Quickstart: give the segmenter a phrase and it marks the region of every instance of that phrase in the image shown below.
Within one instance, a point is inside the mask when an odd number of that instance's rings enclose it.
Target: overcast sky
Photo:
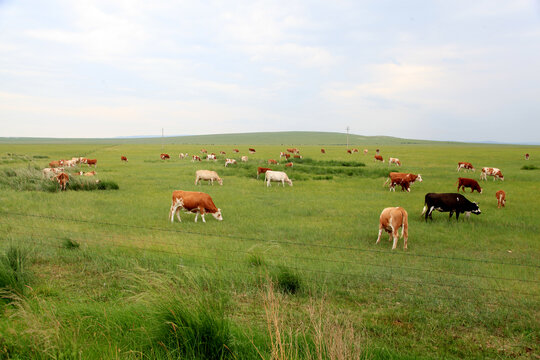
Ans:
[[[158,135],[164,127],[166,135],[299,130],[344,132],[348,124],[352,133],[364,135],[384,135],[423,139],[473,141],[540,142],[540,2],[536,0],[438,1],[294,1],[170,1],[0,0],[0,136],[79,137],[107,137],[137,135]]]

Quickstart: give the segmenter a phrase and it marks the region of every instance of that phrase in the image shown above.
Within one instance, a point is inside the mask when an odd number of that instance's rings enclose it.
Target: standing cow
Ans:
[[[420,215],[425,215],[425,220],[427,223],[428,216],[432,221],[432,212],[435,210],[442,212],[450,212],[449,218],[451,218],[454,212],[456,213],[456,220],[459,220],[459,213],[467,213],[467,217],[471,212],[477,215],[481,214],[478,204],[470,201],[460,194],[456,193],[429,193],[425,195],[425,202],[422,214]]]
[[[285,172],[267,170],[265,174],[265,180],[267,184],[267,188],[271,186],[271,181],[278,182],[282,182],[283,187],[286,181],[290,186],[293,186],[292,180],[290,180]]]
[[[506,193],[502,190],[500,190],[496,192],[496,196],[498,203],[498,208],[505,207],[506,199]]]
[[[382,156],[380,155],[375,155],[374,158],[375,160],[373,161],[380,161],[384,163],[384,160]]]
[[[390,157],[388,161],[388,165],[390,166],[390,164],[396,164],[397,166],[401,166],[401,163],[399,159],[398,158],[394,158]]]
[[[475,191],[475,190],[480,193],[482,193],[482,189],[476,180],[467,178],[463,178],[459,177],[457,182],[455,183],[458,184],[457,191],[459,192],[461,188],[465,193],[465,188],[467,187],[471,188],[471,193]]]
[[[457,172],[458,170],[458,173],[461,169],[475,171],[475,169],[471,163],[469,162],[458,162]]]
[[[59,184],[62,191],[66,191],[66,187],[69,181],[69,177],[67,173],[63,172],[62,172],[56,176],[56,180]]]
[[[170,221],[174,223],[174,214],[176,214],[178,221],[181,222],[180,211],[182,208],[187,212],[191,212],[196,214],[195,219],[196,223],[199,213],[203,221],[205,224],[205,213],[210,213],[216,220],[221,221],[223,220],[221,209],[216,207],[210,195],[200,192],[198,192],[175,190],[172,195],[172,203],[169,214]]]
[[[482,180],[487,180],[487,176],[493,176],[493,180],[499,179],[504,182],[504,177],[500,169],[496,168],[487,167],[483,167],[481,171],[480,178]]]
[[[209,170],[197,170],[196,172],[196,176],[195,185],[199,185],[197,184],[202,180],[206,180],[211,182],[211,185],[213,185],[214,180],[218,182],[221,185],[223,185],[223,180],[218,176],[217,172]]]
[[[399,228],[401,228],[401,236],[404,240],[404,250],[408,249],[407,248],[408,236],[408,215],[406,211],[401,207],[389,207],[384,209],[381,213],[379,221],[379,230],[378,237],[376,243],[377,245],[380,241],[381,235],[384,229],[389,235],[389,240],[393,239],[393,243],[392,250],[396,249],[399,236],[398,235]]]

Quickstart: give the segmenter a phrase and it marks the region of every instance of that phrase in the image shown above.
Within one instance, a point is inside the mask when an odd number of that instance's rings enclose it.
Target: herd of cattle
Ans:
[[[425,195],[424,207],[421,215],[431,219],[433,211],[449,212],[449,219],[455,212],[457,221],[460,214],[464,212],[467,217],[471,214],[481,214],[478,204],[470,201],[459,192],[468,188],[481,194],[483,190],[477,180],[459,177],[457,181],[457,193],[429,193]],[[221,209],[216,207],[210,195],[200,192],[175,190],[172,195],[172,202],[169,213],[169,220],[174,223],[174,215],[181,222],[180,210],[190,213],[195,213],[195,223],[200,215],[205,223],[205,214],[209,213],[219,221],[223,220]],[[379,219],[379,233],[376,243],[380,243],[381,233],[385,230],[393,241],[392,249],[396,248],[399,236],[398,231],[401,227],[401,236],[404,240],[404,249],[407,249],[408,233],[408,213],[401,207],[384,208]],[[49,167],[42,170],[43,174],[47,177],[56,179],[64,191],[69,180],[69,175],[64,171],[66,167],[71,167],[81,164],[97,167],[97,160],[80,157],[75,157],[70,160],[51,161]],[[391,172],[383,186],[389,185],[389,191],[395,191],[395,187],[399,185],[403,191],[411,192],[411,184],[422,181],[422,176],[418,174],[395,172]],[[258,167],[256,176],[265,175],[265,182],[267,187],[271,186],[271,182],[279,182],[293,186],[292,181],[284,171],[275,171],[267,167]],[[213,184],[215,180],[219,185],[223,185],[223,181],[216,171],[206,170],[197,170],[195,175],[195,186],[203,180]],[[482,167],[480,176],[480,180],[486,180],[489,175],[495,180],[505,181],[501,169],[489,167]],[[291,157],[301,159],[300,151],[296,148],[290,148],[285,152],[280,152],[280,157],[287,160]],[[457,172],[464,171],[476,171],[471,162],[458,162]],[[506,193],[502,189],[496,192],[498,208],[504,207],[506,202]],[[213,153],[209,154],[206,149],[200,149],[201,154],[206,154],[206,160],[217,161],[217,155]],[[225,158],[225,166],[237,164],[237,160],[230,158]],[[388,163],[402,166],[399,159],[390,157]],[[94,176],[96,172],[84,172],[80,171],[74,175]],[[384,161],[377,148],[374,157],[375,161]],[[192,154],[191,161],[201,161],[201,156]],[[170,154],[163,153],[159,156],[163,160],[170,159]],[[185,159],[190,158],[187,153],[179,153],[179,159]],[[269,158],[268,165],[279,165],[278,161]],[[241,156],[241,162],[248,162],[248,156]],[[359,149],[350,149],[348,153],[357,153]],[[121,156],[121,162],[128,162],[127,157]],[[291,168],[294,163],[288,162],[284,165]],[[249,148],[249,153],[254,154],[257,150]],[[239,149],[233,149],[233,153],[239,153]],[[226,155],[225,151],[220,151],[220,155]],[[529,160],[529,154],[525,154],[525,159]],[[326,150],[322,148],[321,153],[325,154]],[[365,148],[364,155],[369,152]]]

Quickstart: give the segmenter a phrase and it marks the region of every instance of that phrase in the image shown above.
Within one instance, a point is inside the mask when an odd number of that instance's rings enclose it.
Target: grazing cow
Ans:
[[[60,184],[61,190],[65,191],[66,189],[66,185],[67,185],[69,181],[69,177],[67,173],[63,172],[59,173],[61,174],[56,175],[56,181]]]
[[[222,155],[225,155],[227,153],[224,151],[220,151],[221,156]]]
[[[256,151],[256,150],[252,148],[247,149],[250,151],[248,152],[252,154],[257,152]]]
[[[470,201],[460,194],[456,193],[429,193],[425,195],[425,204],[421,215],[425,215],[425,221],[427,222],[428,215],[432,221],[432,212],[435,210],[442,212],[450,212],[449,218],[451,218],[454,212],[456,213],[456,222],[459,218],[459,213],[466,213],[468,217],[471,212],[477,215],[481,214],[478,204]]]
[[[408,215],[406,211],[401,207],[389,207],[384,209],[381,213],[379,221],[379,230],[378,237],[376,243],[377,245],[380,241],[381,235],[384,229],[389,235],[389,240],[391,241],[393,236],[393,243],[392,250],[396,249],[398,240],[399,239],[398,232],[401,227],[401,236],[404,240],[404,250],[408,249],[407,248],[408,236]]]
[[[282,157],[286,157],[287,153],[285,152],[280,152],[280,160]]]
[[[324,148],[321,148],[321,153],[323,154],[327,153],[326,152]]]
[[[162,153],[161,155],[160,153],[160,157],[162,160],[169,159],[170,159],[170,156],[168,154],[164,153]]]
[[[67,167],[73,167],[77,165],[77,164],[76,160],[63,160],[63,165]]]
[[[375,161],[380,161],[384,163],[384,160],[382,156],[380,155],[375,155],[374,157]]]
[[[192,162],[197,161],[201,161],[201,160],[200,156],[196,155],[192,155]]]
[[[530,156],[527,152],[525,155],[525,160],[529,160]]]
[[[121,161],[123,161],[128,162],[128,161],[127,157],[123,156],[121,156]]]
[[[280,182],[282,182],[283,187],[285,182],[286,182],[291,186],[293,186],[292,181],[290,180],[285,172],[267,170],[265,174],[265,180],[267,183],[267,187],[271,186],[271,181]]]
[[[238,153],[239,153],[239,149],[235,149],[237,148],[233,149],[233,152]]]
[[[169,214],[171,222],[174,222],[174,214],[176,214],[178,221],[181,222],[180,211],[182,208],[187,212],[191,212],[196,214],[195,219],[196,223],[199,213],[203,221],[205,224],[205,213],[210,213],[216,220],[221,221],[223,220],[221,209],[216,207],[210,195],[200,192],[198,192],[175,190],[172,195],[172,203]]]
[[[286,162],[285,167],[293,167],[293,163],[291,162],[287,163]]]
[[[95,167],[97,167],[97,159],[88,159],[87,158],[86,163],[88,166],[89,168],[92,164]]]
[[[394,158],[390,157],[388,161],[388,165],[392,164],[396,164],[397,166],[401,166],[401,163],[399,159],[398,158]]]
[[[185,153],[180,153],[179,156],[180,159],[183,159],[187,157],[188,155],[188,153],[183,154]]]
[[[217,160],[216,155],[214,154],[209,154],[208,156],[207,154],[206,160],[215,160],[213,161]]]
[[[303,159],[303,156],[299,155],[294,155],[293,157],[297,159]]]
[[[352,154],[352,152],[349,148],[347,151],[348,154]]]
[[[471,163],[469,162],[458,162],[457,172],[458,170],[458,173],[461,169],[475,171],[475,169]]]
[[[289,148],[288,147],[287,152],[294,154],[298,154],[300,153],[299,149],[295,148]]]
[[[403,188],[402,182],[403,183],[412,184],[417,181],[422,183],[422,178],[420,174],[404,173],[394,172],[390,172],[389,175],[388,179],[386,181],[383,185],[384,187],[390,180],[390,191],[395,191],[395,185],[402,185],[402,190]],[[406,187],[409,188],[409,186]]]
[[[242,156],[241,159],[242,162],[248,162],[248,156]]]
[[[197,186],[201,179],[202,180],[206,180],[211,182],[212,186],[215,179],[220,185],[224,185],[222,179],[218,176],[217,172],[208,170],[198,170],[196,171],[196,175],[195,186],[196,184]]]
[[[268,164],[273,164],[277,165],[278,163],[277,161],[273,159],[269,159],[268,162]]]
[[[96,171],[90,171],[92,172],[87,172],[79,175],[90,176],[94,176],[96,175]]]
[[[206,149],[202,149],[199,151],[203,154],[207,154],[207,150]]]
[[[49,167],[52,168],[57,168],[61,167],[60,161],[52,161],[49,163]]]
[[[471,188],[471,194],[475,190],[480,193],[482,193],[482,189],[476,180],[472,179],[459,177],[457,183],[455,184],[458,184],[457,191],[459,192],[461,188],[465,193],[465,188],[467,187]]]
[[[368,150],[368,149],[364,149],[363,151],[365,156],[366,154],[367,156]]]
[[[234,159],[226,159],[225,163],[225,167],[226,167],[231,164],[237,164],[237,161]]]
[[[354,148],[353,150],[352,148],[352,153],[357,153],[360,151],[356,148]]]
[[[502,190],[500,190],[496,192],[496,196],[498,203],[498,208],[504,207],[506,202],[506,193]]]
[[[257,179],[259,179],[259,176],[260,174],[264,174],[268,171],[273,169],[270,168],[262,167],[258,167],[257,170]]]
[[[64,168],[60,167],[61,168],[44,168],[42,171],[42,172],[44,176],[50,178],[56,174],[58,174],[64,171]]]
[[[483,167],[481,171],[481,174],[480,179],[483,180],[487,180],[487,176],[493,176],[493,180],[499,179],[504,182],[504,176],[503,176],[501,171],[497,168]]]

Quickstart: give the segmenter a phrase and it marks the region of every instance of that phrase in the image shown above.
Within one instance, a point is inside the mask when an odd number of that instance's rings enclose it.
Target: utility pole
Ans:
[[[346,127],[347,135],[347,151],[349,148],[349,135],[350,127],[348,126]]]

